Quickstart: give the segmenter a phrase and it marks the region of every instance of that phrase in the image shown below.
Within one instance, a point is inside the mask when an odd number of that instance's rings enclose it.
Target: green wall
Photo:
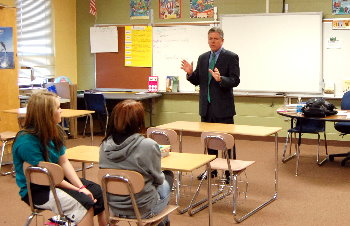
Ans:
[[[149,24],[150,20],[129,20],[129,0],[105,0],[103,1],[97,1],[97,19],[85,12],[89,10],[89,4],[85,1],[77,1],[77,34],[78,78],[78,89],[89,89],[95,87],[95,68],[94,55],[90,53],[89,34],[89,28],[95,24],[116,24],[120,25],[137,24]],[[276,109],[283,105],[283,98],[279,97],[260,97],[236,96],[235,101],[237,114],[235,118],[235,123],[240,124],[270,126],[283,126],[283,131],[278,136],[286,136],[286,131],[290,126],[290,121],[276,114]],[[198,110],[198,94],[165,94],[154,101],[153,118],[153,124],[157,125],[178,120],[182,120],[199,121]],[[218,14],[235,14],[266,13],[266,1],[262,0],[215,0],[214,3],[218,10]],[[332,0],[286,0],[290,13],[295,12],[323,12],[324,18],[345,17],[349,16],[332,15]],[[182,0],[182,19],[162,20],[158,19],[158,0],[152,0],[152,8],[154,12],[154,23],[190,22],[207,21],[206,19],[193,19],[189,18],[189,4],[190,0]],[[282,8],[283,0],[269,0],[270,5],[269,10],[270,13],[282,13]],[[327,128],[327,139],[334,140],[343,140],[333,128],[333,123],[328,123]],[[339,100],[332,100],[331,102],[339,106]],[[317,135],[305,135],[305,137],[311,138],[315,138]]]

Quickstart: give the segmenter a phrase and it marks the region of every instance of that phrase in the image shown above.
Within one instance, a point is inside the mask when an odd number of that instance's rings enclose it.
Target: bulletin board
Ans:
[[[118,53],[96,53],[96,88],[113,88],[136,89],[148,89],[148,78],[151,74],[151,67],[126,67],[124,63],[125,57],[125,26],[118,26]]]

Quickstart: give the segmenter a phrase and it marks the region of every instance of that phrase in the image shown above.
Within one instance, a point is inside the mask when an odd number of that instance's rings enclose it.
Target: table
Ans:
[[[96,146],[78,145],[80,146],[74,146],[76,147],[66,149],[66,154],[68,158],[70,161],[74,161],[81,162],[82,164],[82,177],[85,178],[86,176],[86,168],[85,164],[88,163],[98,163],[99,161],[99,148],[100,147]]]
[[[293,127],[293,123],[294,119],[308,119],[324,121],[337,122],[343,122],[350,121],[350,118],[347,118],[347,116],[342,114],[343,115],[333,115],[325,117],[304,117],[304,115],[303,114],[299,114],[295,112],[287,111],[283,109],[277,109],[277,112],[279,115],[291,118],[291,128]],[[296,156],[299,158],[299,154],[296,154],[300,153],[301,137],[301,133],[299,133],[298,140],[297,151],[298,152],[284,159],[282,159],[283,163],[288,161]],[[329,159],[329,155],[327,154],[325,158],[320,162],[317,163],[321,165]],[[341,110],[346,113],[350,114],[350,110]],[[296,171],[296,175],[298,175],[298,166],[297,164]],[[300,131],[302,128],[302,123],[300,123]],[[298,160],[297,163],[298,165]]]
[[[62,109],[61,116],[63,118],[71,118],[88,116],[90,118],[89,122],[90,120],[91,139],[91,145],[93,145],[93,126],[92,113],[94,113],[94,111],[84,110],[66,109]],[[19,108],[15,109],[3,110],[3,112],[14,114],[18,114],[18,118],[24,118],[26,114],[27,110],[26,108]],[[19,124],[20,126],[21,128],[21,124]]]
[[[161,159],[161,166],[162,170],[168,170],[186,172],[190,172],[202,166],[206,165],[208,172],[210,172],[210,162],[217,157],[214,155],[197,154],[189,153],[184,153],[170,152],[169,155]],[[83,178],[85,178],[85,163],[99,163],[99,147],[95,146],[75,146],[77,147],[70,148],[65,151],[69,160],[82,162],[83,166]],[[212,221],[212,206],[211,197],[211,178],[209,175],[208,180],[208,192],[209,214],[209,222],[213,222]],[[190,208],[192,204],[192,201],[189,206],[185,208],[186,210]],[[178,187],[179,185],[177,182],[177,191],[179,191]],[[209,223],[209,225],[214,225],[211,223]]]
[[[274,176],[275,174],[274,183],[274,195],[267,201],[263,203],[240,218],[233,217],[238,224],[243,221],[263,208],[272,202],[277,199],[278,191],[278,132],[283,128],[279,127],[272,127],[256,126],[244,125],[230,124],[214,123],[198,122],[178,121],[173,122],[157,126],[157,128],[171,129],[179,131],[179,151],[182,152],[182,134],[184,131],[191,132],[196,132],[200,133],[205,132],[215,132],[228,133],[233,135],[262,136],[266,136],[275,135],[275,163]],[[209,208],[211,208],[211,202],[209,199]],[[209,223],[212,225],[212,222]]]
[[[106,100],[124,100],[129,99],[139,101],[147,100],[149,105],[149,112],[150,116],[149,123],[150,121],[150,126],[152,126],[152,119],[153,103],[153,99],[161,96],[161,94],[157,93],[138,92],[130,91],[103,91],[108,89],[98,89],[93,91],[98,92],[104,93],[103,94]],[[84,98],[84,94],[78,94],[77,97],[80,98]]]

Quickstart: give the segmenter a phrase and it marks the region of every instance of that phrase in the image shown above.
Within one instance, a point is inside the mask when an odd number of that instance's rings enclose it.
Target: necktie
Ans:
[[[215,65],[216,61],[215,53],[213,51],[211,54],[211,59],[209,65],[209,69],[213,70]],[[212,78],[212,76],[210,72],[208,72],[208,100],[209,104],[211,102],[210,95],[210,82]]]

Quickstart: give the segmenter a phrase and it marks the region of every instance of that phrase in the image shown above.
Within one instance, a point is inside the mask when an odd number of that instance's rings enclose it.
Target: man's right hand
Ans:
[[[189,75],[191,75],[193,72],[193,61],[191,64],[186,61],[187,60],[182,60],[181,63],[181,69],[182,69]]]

